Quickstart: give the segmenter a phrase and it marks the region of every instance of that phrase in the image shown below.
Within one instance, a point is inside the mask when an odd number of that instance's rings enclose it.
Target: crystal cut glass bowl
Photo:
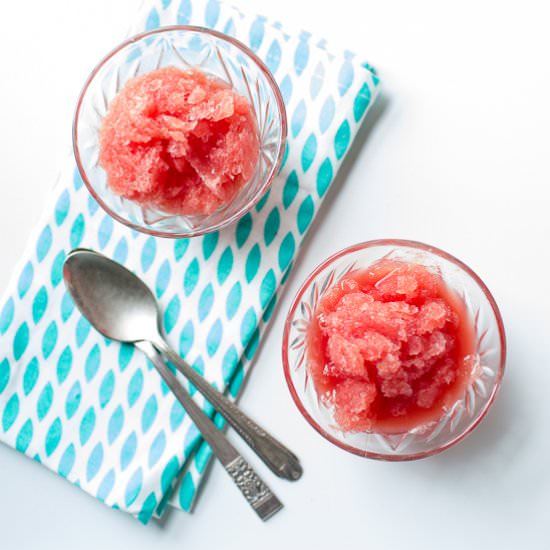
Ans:
[[[300,412],[317,431],[332,443],[352,453],[369,458],[393,461],[414,460],[438,453],[454,445],[470,433],[484,417],[494,400],[500,386],[505,366],[506,345],[503,323],[496,303],[487,287],[469,267],[447,253],[421,243],[399,240],[379,240],[359,244],[341,251],[327,259],[312,272],[296,295],[285,323],[282,348],[284,373],[291,394]],[[464,301],[475,328],[476,347],[470,381],[462,398],[445,410],[439,419],[402,433],[344,432],[338,428],[328,407],[320,401],[308,373],[306,332],[321,295],[352,270],[365,268],[382,258],[387,258],[419,263],[439,270],[443,279]]]
[[[282,95],[273,77],[263,62],[247,47],[233,38],[206,28],[187,26],[165,27],[130,38],[106,56],[92,72],[85,84],[78,101],[73,126],[73,148],[78,169],[87,188],[102,208],[116,220],[139,231],[157,236],[178,238],[191,237],[218,230],[236,221],[252,208],[268,190],[282,163],[286,144],[287,121]],[[189,216],[169,214],[154,208],[141,206],[112,192],[107,184],[106,173],[99,164],[99,131],[110,102],[129,79],[166,66],[174,66],[183,70],[197,68],[228,83],[251,102],[258,127],[260,142],[260,155],[254,176],[231,202],[209,215]]]

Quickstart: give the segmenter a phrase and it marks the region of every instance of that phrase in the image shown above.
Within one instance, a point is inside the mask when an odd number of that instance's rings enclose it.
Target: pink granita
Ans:
[[[259,136],[253,109],[249,101],[224,82],[197,69],[183,71],[173,66],[156,70],[129,80],[110,104],[100,130],[100,164],[107,173],[107,182],[112,191],[144,206],[156,208],[169,214],[200,215],[210,214],[220,207],[229,203],[254,176],[259,156]]]
[[[354,271],[324,293],[320,300],[308,329],[308,367],[316,389],[323,401],[333,408],[335,421],[343,431],[374,431],[386,433],[402,432],[438,419],[445,409],[462,396],[470,376],[471,358],[475,348],[474,328],[462,299],[446,285],[439,273],[422,265],[383,258],[368,268]]]

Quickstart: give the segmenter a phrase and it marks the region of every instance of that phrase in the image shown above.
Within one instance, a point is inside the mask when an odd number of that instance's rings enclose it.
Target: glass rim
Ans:
[[[73,152],[79,173],[90,194],[107,214],[117,221],[130,228],[151,236],[177,239],[194,237],[217,231],[234,223],[252,209],[261,200],[272,184],[282,165],[286,147],[288,126],[286,110],[280,89],[271,72],[264,62],[248,47],[237,39],[215,30],[201,26],[187,25],[172,25],[161,27],[131,36],[114,48],[99,61],[89,74],[79,94],[72,124],[72,140]],[[276,159],[267,176],[252,198],[236,212],[227,218],[207,228],[194,230],[186,232],[170,232],[152,229],[133,222],[115,212],[102,199],[88,179],[81,157],[78,145],[78,121],[84,98],[92,82],[100,70],[118,53],[130,45],[152,36],[174,31],[191,32],[206,34],[231,44],[239,49],[256,64],[267,81],[275,96],[277,111],[281,120],[281,126],[277,146]]]
[[[429,457],[440,453],[454,446],[468,436],[479,424],[484,418],[491,407],[501,386],[505,368],[507,349],[504,325],[499,308],[491,292],[481,278],[466,264],[454,256],[436,247],[418,241],[401,239],[379,239],[363,242],[347,247],[333,254],[315,267],[302,284],[294,297],[285,321],[283,332],[282,352],[283,370],[286,382],[294,403],[307,422],[322,436],[335,445],[353,454],[367,458],[391,462],[410,461]],[[478,416],[467,428],[445,443],[428,450],[400,455],[385,454],[377,452],[359,449],[343,442],[327,432],[309,413],[304,406],[292,379],[288,354],[289,350],[289,339],[292,321],[304,295],[316,277],[334,262],[352,253],[381,246],[390,246],[416,249],[436,255],[452,263],[470,276],[479,287],[488,301],[495,317],[500,344],[500,360],[494,386]]]

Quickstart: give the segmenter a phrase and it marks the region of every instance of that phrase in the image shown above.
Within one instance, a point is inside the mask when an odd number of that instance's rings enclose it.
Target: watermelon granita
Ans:
[[[473,323],[462,299],[446,285],[439,273],[424,266],[398,260],[382,259],[367,268],[352,271],[322,295],[307,332],[307,364],[316,390],[322,401],[333,410],[335,423],[344,431],[368,431],[380,433],[400,433],[438,420],[446,409],[463,397],[471,375],[475,350],[475,335]]]
[[[107,183],[113,192],[147,207],[152,207],[171,214],[206,215],[229,203],[254,175],[259,157],[259,136],[253,109],[249,101],[224,82],[197,69],[183,70],[173,67],[167,67],[130,79],[112,101],[100,128],[100,164],[107,174]]]

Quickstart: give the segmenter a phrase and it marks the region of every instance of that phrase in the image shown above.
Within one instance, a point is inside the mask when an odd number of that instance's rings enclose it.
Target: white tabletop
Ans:
[[[287,508],[264,525],[250,512],[220,466],[215,464],[193,515],[173,511],[162,523],[145,527],[122,513],[111,510],[42,467],[8,448],[0,445],[0,548],[5,549],[203,549],[348,548],[429,550],[549,548],[548,514],[550,506],[550,345],[550,215],[550,161],[550,79],[548,15],[543,2],[527,1],[515,3],[466,0],[456,4],[434,0],[397,1],[347,0],[325,3],[315,0],[233,0],[245,7],[325,36],[332,44],[365,54],[380,71],[384,90],[310,233],[241,401],[243,407],[291,446],[302,459],[306,474],[297,485],[267,477]],[[296,410],[284,382],[280,358],[282,324],[293,293],[309,271],[328,254],[356,242],[381,237],[411,238],[439,246],[464,260],[486,281],[501,307],[509,340],[509,359],[502,391],[487,418],[469,438],[442,455],[412,463],[382,463],[354,457],[330,445],[313,431]],[[123,38],[139,0],[112,0],[2,2],[0,113],[0,241],[4,267],[0,272],[0,288],[4,287],[55,179],[58,166],[69,151],[71,119],[75,100],[87,73],[100,56]]]

